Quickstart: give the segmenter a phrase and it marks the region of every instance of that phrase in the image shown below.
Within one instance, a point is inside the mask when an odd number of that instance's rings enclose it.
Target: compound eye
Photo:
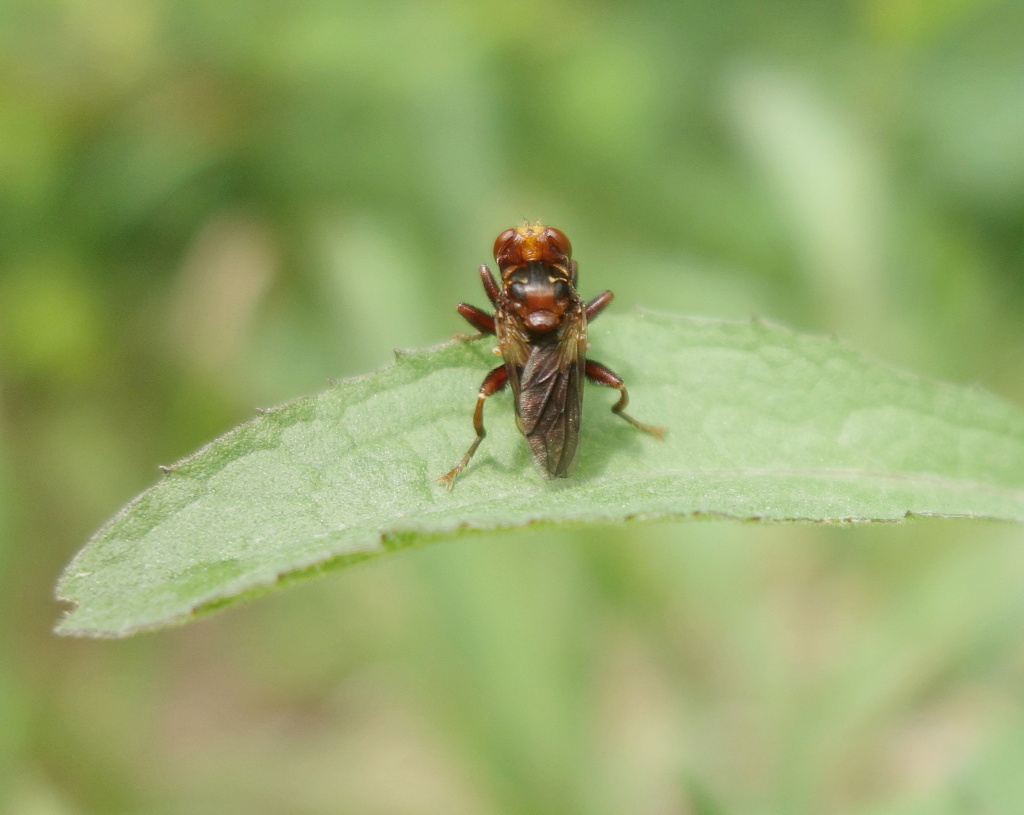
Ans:
[[[517,233],[515,229],[508,229],[504,231],[496,238],[493,249],[493,253],[495,260],[499,260],[499,255],[502,251],[505,245],[515,237]]]
[[[556,228],[551,227],[547,227],[545,231],[545,235],[550,243],[562,254],[566,257],[570,257],[572,250],[570,241],[562,231]]]
[[[526,297],[526,283],[519,281],[517,281],[510,284],[508,288],[509,295],[515,300],[521,302],[525,301]]]

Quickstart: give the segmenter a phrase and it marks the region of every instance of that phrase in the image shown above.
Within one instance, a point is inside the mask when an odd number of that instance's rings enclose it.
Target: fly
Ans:
[[[493,253],[500,272],[500,287],[485,264],[478,268],[483,287],[494,309],[494,315],[462,302],[456,310],[482,335],[495,335],[503,363],[488,373],[480,387],[473,419],[476,437],[459,463],[439,480],[450,490],[455,479],[466,466],[486,434],[483,423],[483,406],[487,398],[511,384],[518,428],[526,438],[535,463],[546,478],[567,477],[575,460],[579,438],[584,380],[618,389],[620,396],[612,411],[639,429],[662,439],[666,429],[641,423],[625,412],[629,397],[622,379],[608,367],[587,358],[587,325],[612,301],[613,293],[607,290],[586,304],[576,291],[578,265],[571,257],[571,244],[563,232],[536,222],[503,231],[495,241]]]

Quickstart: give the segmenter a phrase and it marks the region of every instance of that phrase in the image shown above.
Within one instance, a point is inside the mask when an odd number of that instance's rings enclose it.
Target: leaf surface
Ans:
[[[450,493],[434,480],[458,460],[474,437],[471,419],[478,383],[496,362],[487,339],[398,355],[395,364],[259,415],[179,463],[105,525],[69,565],[59,585],[59,597],[75,605],[58,626],[59,633],[116,636],[176,623],[286,582],[397,548],[471,530],[709,515],[761,521],[895,521],[914,514],[1024,520],[1024,412],[982,391],[934,383],[878,363],[833,340],[804,336],[763,323],[737,324],[637,312],[603,317],[591,326],[591,356],[615,369],[627,381],[633,416],[670,429],[663,443],[641,433],[609,412],[618,393],[588,385],[578,465],[570,478],[546,482],[532,466],[524,440],[516,431],[509,394],[492,396],[484,410],[488,436]]]

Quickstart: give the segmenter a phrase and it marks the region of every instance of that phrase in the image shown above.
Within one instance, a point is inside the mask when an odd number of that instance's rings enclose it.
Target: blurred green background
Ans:
[[[1024,405],[1024,3],[978,0],[867,0],[836,2],[519,0],[515,3],[279,0],[4,0],[0,23],[0,812],[36,815],[91,813],[369,813],[373,815],[480,813],[1006,813],[1024,811],[1024,535],[1011,525],[925,521],[889,527],[825,528],[696,522],[565,533],[533,531],[468,539],[383,559],[174,631],[113,643],[52,637],[55,577],[88,535],[171,462],[264,407],[387,363],[393,348],[431,345],[464,328],[453,304],[485,301],[475,273],[499,231],[528,216],[560,226],[574,242],[584,297],[612,287],[618,311],[635,305],[742,320],[754,314],[810,332],[836,333],[875,356],[939,379],[977,384]],[[510,410],[499,396],[494,421]]]

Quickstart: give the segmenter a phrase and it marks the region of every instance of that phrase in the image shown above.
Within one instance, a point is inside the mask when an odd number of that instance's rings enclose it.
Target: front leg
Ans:
[[[667,428],[643,424],[623,411],[629,402],[627,390],[622,379],[610,369],[596,361],[586,360],[585,373],[587,379],[596,384],[613,387],[619,390],[620,397],[617,403],[612,407],[612,411],[628,422],[642,431],[650,433],[659,439],[663,439]]]
[[[500,296],[500,289],[498,285],[495,281],[489,267],[485,265],[481,265],[478,270],[480,275],[483,286],[493,307],[497,307]]]

